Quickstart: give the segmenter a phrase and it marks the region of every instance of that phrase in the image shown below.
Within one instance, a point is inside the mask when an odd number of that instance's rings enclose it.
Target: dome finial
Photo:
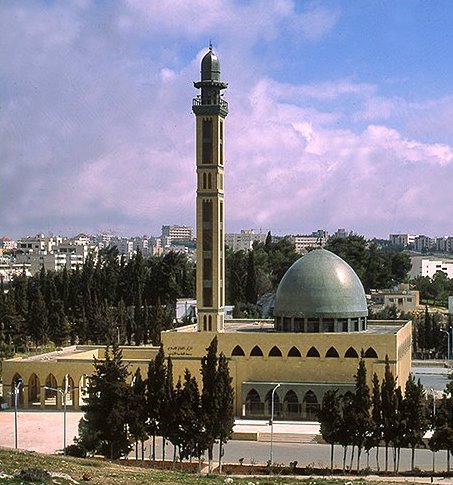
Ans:
[[[213,50],[212,41],[211,39],[209,42],[209,50],[212,51]]]

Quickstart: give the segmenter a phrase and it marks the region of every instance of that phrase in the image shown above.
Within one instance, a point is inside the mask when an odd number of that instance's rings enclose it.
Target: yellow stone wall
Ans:
[[[374,372],[382,380],[385,367],[385,356],[388,355],[392,371],[403,390],[411,368],[411,344],[412,322],[401,322],[399,330],[380,332],[337,333],[308,334],[300,333],[246,332],[162,332],[162,338],[165,354],[172,357],[174,380],[183,377],[186,367],[200,381],[200,363],[212,339],[217,335],[219,352],[223,352],[229,359],[229,366],[235,392],[235,411],[238,416],[242,415],[245,398],[242,394],[243,382],[254,382],[340,384],[353,384],[359,359],[345,357],[346,352],[351,346],[359,354],[371,347],[376,353],[378,358],[366,358],[367,375],[369,386]],[[66,373],[74,382],[74,404],[76,409],[85,376],[89,376],[94,372],[93,357],[103,358],[104,348],[93,346],[80,346],[75,352],[50,360],[10,359],[3,363],[4,396],[8,396],[16,373],[22,377],[24,384],[21,400],[26,408],[31,376],[35,374],[39,380],[41,408],[45,406],[43,387],[50,373],[54,376],[58,387],[63,387]],[[139,366],[142,376],[146,378],[148,363],[159,352],[157,347],[126,347],[122,348],[124,362],[128,363],[131,376]],[[302,357],[288,357],[288,352],[295,345]],[[318,350],[320,357],[307,357],[307,352],[312,346]],[[329,347],[334,347],[340,357],[325,357]],[[232,356],[233,350],[238,344],[244,352],[245,356]],[[275,345],[281,352],[283,356],[273,357],[268,354]],[[251,356],[252,348],[258,345],[264,356]],[[57,407],[61,407],[61,399],[57,396]]]
[[[162,335],[165,354],[172,356],[174,378],[183,377],[185,367],[195,376],[200,376],[200,361],[213,338],[217,335],[218,341],[218,350],[230,358],[229,365],[235,391],[235,413],[240,416],[244,398],[242,394],[242,383],[253,381],[278,382],[343,383],[353,383],[358,364],[358,359],[344,357],[346,351],[352,346],[358,354],[372,347],[379,357],[366,359],[367,375],[369,386],[375,372],[382,380],[385,367],[385,356],[388,355],[392,372],[397,378],[398,385],[404,388],[411,366],[410,338],[411,334],[411,322],[406,322],[397,332],[381,333],[362,332],[354,333],[329,333],[315,334],[291,333],[227,332],[218,334],[205,332],[201,333],[167,332]],[[301,357],[288,357],[288,352],[294,345],[301,352]],[[339,354],[338,358],[324,357],[330,347],[334,347]],[[237,344],[244,350],[245,356],[230,356]],[[250,356],[251,351],[258,344],[264,355],[260,357]],[[280,350],[283,357],[270,357],[269,352],[276,345]],[[306,357],[307,352],[313,346],[319,351],[320,357]],[[402,353],[403,346],[408,343],[409,338],[409,351]]]

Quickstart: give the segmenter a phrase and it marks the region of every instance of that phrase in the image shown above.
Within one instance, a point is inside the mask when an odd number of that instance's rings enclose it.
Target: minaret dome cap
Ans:
[[[202,60],[201,65],[201,81],[220,81],[220,64],[218,59],[212,49],[212,46],[210,46],[209,51],[205,55]]]

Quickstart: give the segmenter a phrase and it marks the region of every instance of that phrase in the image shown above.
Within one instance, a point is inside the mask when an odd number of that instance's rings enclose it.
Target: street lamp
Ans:
[[[430,391],[433,397],[433,424],[434,424],[436,412],[436,397],[435,392],[433,388],[430,388]],[[434,475],[435,469],[435,452],[433,449],[432,454],[432,469]]]
[[[18,447],[18,418],[17,414],[18,402],[18,398],[20,390],[21,384],[22,386],[23,380],[19,377],[16,381],[14,388],[14,404],[15,426],[15,449],[19,448]]]
[[[61,393],[63,400],[63,453],[65,457],[66,455],[66,406],[67,396],[69,392],[68,378],[68,374],[66,374],[64,380],[65,378],[65,382],[64,389],[59,388],[55,388],[47,386],[44,387],[45,389],[50,390]]]
[[[440,331],[441,332],[447,335],[447,359],[450,360],[451,358],[451,336],[449,331],[443,329],[439,329]]]
[[[270,447],[270,466],[272,466],[273,460],[273,435],[274,415],[274,399],[276,390],[282,385],[279,383],[273,388],[271,396],[271,420],[270,422],[271,426]]]

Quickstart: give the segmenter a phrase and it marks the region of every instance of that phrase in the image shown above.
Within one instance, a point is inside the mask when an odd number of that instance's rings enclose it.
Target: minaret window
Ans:
[[[212,119],[203,119],[202,132],[203,141],[202,146],[202,164],[213,164],[212,158],[213,146],[213,124]]]
[[[220,165],[223,165],[223,123],[224,122],[220,121],[220,138],[219,136],[220,141],[219,145],[220,155]]]
[[[212,187],[212,176],[210,172],[208,175],[208,189],[211,189]]]

